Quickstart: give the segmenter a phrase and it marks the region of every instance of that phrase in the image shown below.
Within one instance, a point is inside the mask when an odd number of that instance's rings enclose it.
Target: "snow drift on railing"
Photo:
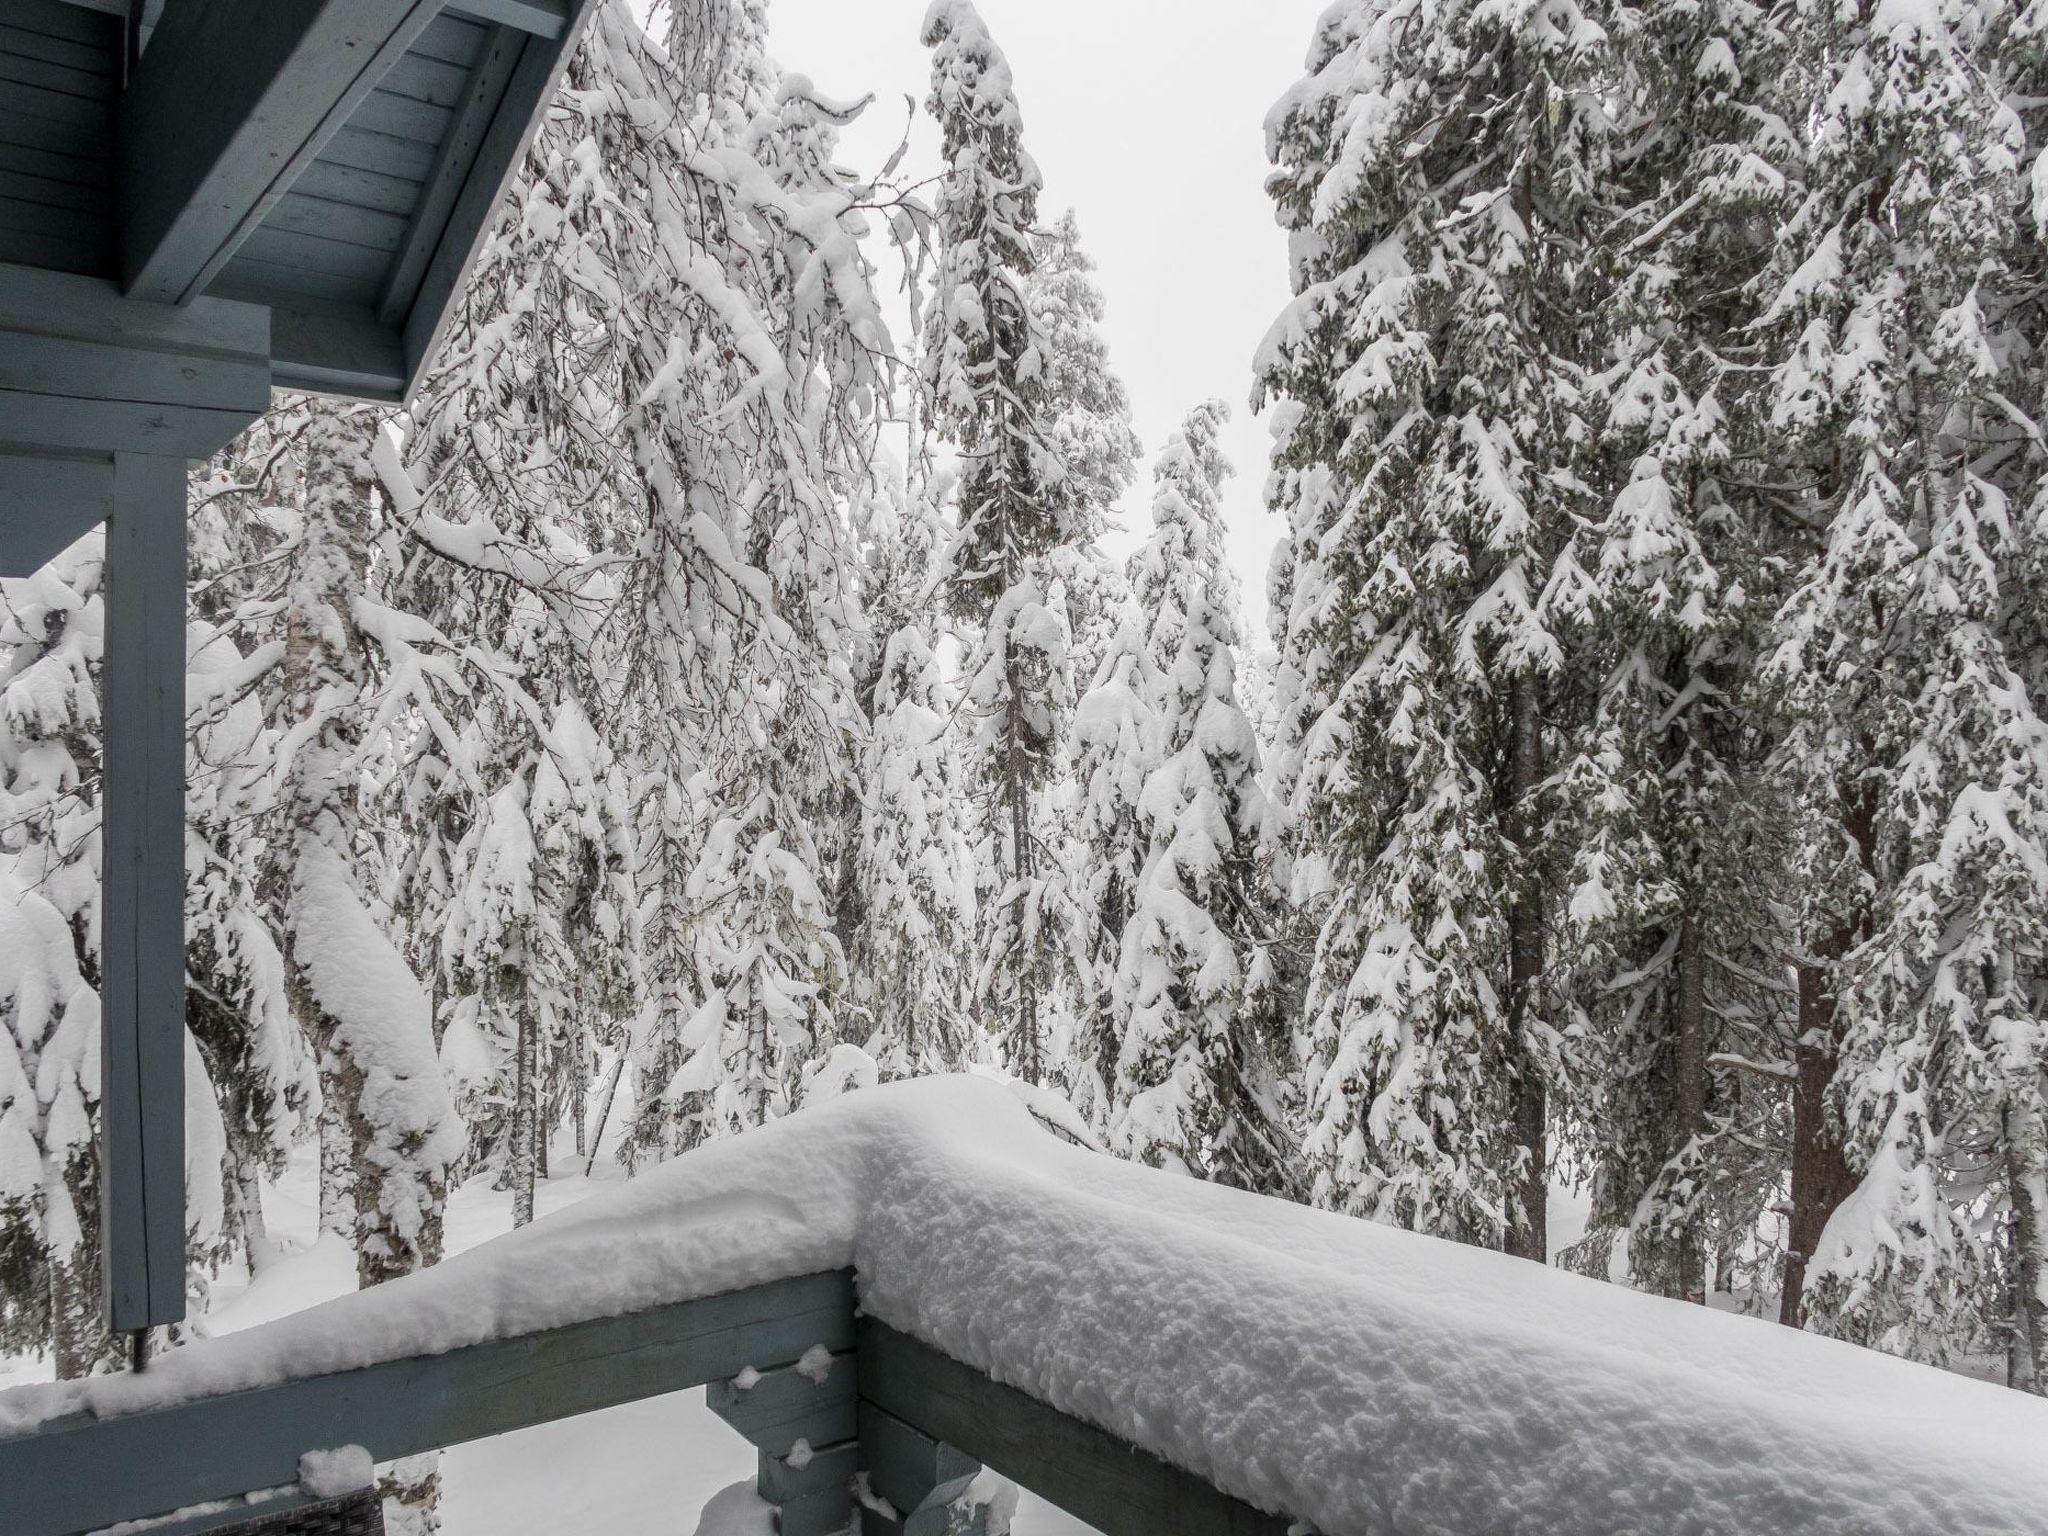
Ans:
[[[997,1083],[947,1077],[865,1090],[683,1157],[622,1187],[404,1280],[168,1355],[146,1373],[0,1393],[0,1433],[79,1408],[113,1414],[507,1336],[852,1264],[867,1312],[1002,1380],[1178,1463],[1230,1493],[1338,1536],[1529,1532],[1534,1536],[2025,1536],[2048,1511],[2048,1403],[1817,1337],[1646,1296],[1539,1266],[1118,1162],[1053,1136]]]

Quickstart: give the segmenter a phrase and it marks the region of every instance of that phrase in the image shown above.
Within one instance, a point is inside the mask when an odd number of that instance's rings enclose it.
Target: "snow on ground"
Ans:
[[[1123,1163],[1052,1137],[997,1083],[952,1077],[865,1090],[692,1154],[405,1280],[171,1355],[147,1373],[0,1397],[0,1426],[84,1406],[106,1413],[538,1328],[855,1262],[868,1311],[997,1376],[1176,1461],[1250,1501],[1307,1519],[1330,1535],[1529,1530],[1552,1536],[1727,1536],[1793,1530],[1816,1536],[1939,1529],[1946,1536],[2025,1536],[2048,1505],[2048,1403],[1773,1325],[1656,1299],[1580,1277]]]

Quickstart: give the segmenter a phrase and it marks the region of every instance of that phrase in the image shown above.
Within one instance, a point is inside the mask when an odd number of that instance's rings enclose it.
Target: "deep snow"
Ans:
[[[1629,1292],[1580,1277],[1119,1162],[1053,1137],[997,1083],[951,1077],[868,1089],[700,1151],[413,1277],[173,1354],[147,1374],[0,1394],[0,1425],[85,1406],[106,1413],[646,1306],[854,1262],[868,1311],[995,1375],[1182,1464],[1243,1498],[1306,1519],[1326,1533],[1541,1531],[1547,1536],[1722,1536],[1795,1530],[1814,1536],[1938,1530],[1945,1536],[2025,1536],[2048,1505],[2048,1403],[1830,1341]]]

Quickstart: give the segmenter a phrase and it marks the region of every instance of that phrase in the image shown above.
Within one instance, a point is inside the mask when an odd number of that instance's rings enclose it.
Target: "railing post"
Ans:
[[[809,1351],[795,1364],[766,1371],[749,1370],[706,1387],[707,1405],[755,1445],[758,1453],[757,1490],[765,1501],[776,1506],[778,1536],[839,1536],[854,1520],[853,1483],[857,1465],[855,1355],[850,1351],[833,1353],[820,1346]]]
[[[186,523],[186,461],[180,457],[117,452],[105,542],[101,803],[103,820],[101,1193],[103,1261],[109,1325],[119,1333],[181,1320],[185,1301],[184,1141],[183,1137],[185,937],[184,758]]]
[[[987,1514],[984,1507],[961,1507],[973,1482],[982,1470],[980,1462],[953,1447],[928,1436],[864,1400],[858,1409],[858,1463],[866,1497],[861,1501],[862,1536],[983,1536]]]

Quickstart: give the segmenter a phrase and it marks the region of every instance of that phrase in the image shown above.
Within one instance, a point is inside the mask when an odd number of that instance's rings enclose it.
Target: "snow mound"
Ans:
[[[2014,1536],[2037,1530],[2048,1503],[2048,1403],[1806,1334],[1633,1293],[1555,1270],[1116,1161],[1055,1137],[1002,1084],[955,1076],[861,1090],[698,1152],[418,1275],[167,1355],[147,1373],[0,1392],[0,1433],[81,1408],[107,1415],[420,1353],[852,1264],[866,1311],[1001,1379],[1174,1461],[1249,1502],[1286,1513],[1331,1536],[1538,1531],[1548,1536],[1867,1536],[1884,1532]]]

